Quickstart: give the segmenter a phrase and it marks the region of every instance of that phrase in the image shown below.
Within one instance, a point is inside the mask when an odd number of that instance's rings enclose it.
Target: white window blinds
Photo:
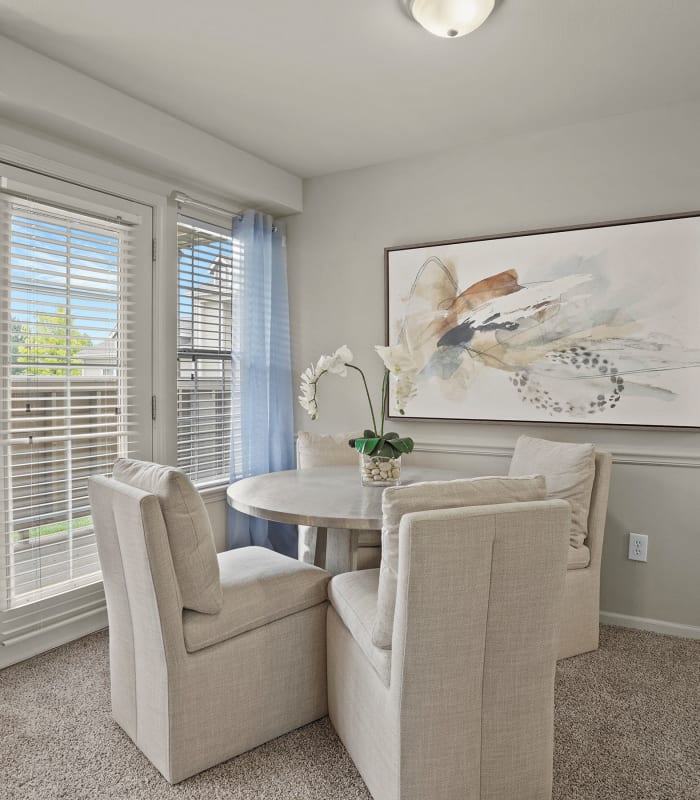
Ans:
[[[232,326],[231,317],[233,276],[239,274],[241,258],[240,244],[233,239],[230,231],[189,217],[179,216],[177,229],[178,241],[177,444],[178,464],[199,487],[221,483],[229,478],[232,375],[231,346]]]
[[[54,625],[104,604],[87,487],[88,475],[109,472],[115,458],[128,453],[132,436],[131,413],[134,388],[129,355],[133,351],[131,302],[134,266],[134,222],[99,217],[35,199],[28,200],[0,193],[0,418],[0,642],[8,644],[48,625]]]

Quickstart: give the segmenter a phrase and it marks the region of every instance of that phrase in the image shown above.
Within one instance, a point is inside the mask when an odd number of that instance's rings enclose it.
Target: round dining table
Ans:
[[[379,531],[382,527],[382,501],[383,487],[365,486],[361,484],[359,468],[348,466],[326,466],[296,470],[281,471],[244,478],[230,485],[227,491],[228,505],[249,515],[273,521],[317,527],[314,564],[325,567],[328,529],[348,529],[350,533],[349,549],[350,569],[356,568],[360,532],[368,530]],[[450,480],[466,477],[463,473],[452,470],[415,466],[401,468],[401,485],[430,481]]]

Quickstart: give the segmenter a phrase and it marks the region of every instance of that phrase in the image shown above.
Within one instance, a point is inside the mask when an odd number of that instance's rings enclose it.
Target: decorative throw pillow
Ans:
[[[391,649],[397,586],[399,539],[399,525],[403,515],[414,512],[473,506],[544,500],[547,492],[543,476],[513,478],[501,477],[485,477],[438,482],[426,482],[396,487],[389,487],[384,490],[382,504],[383,518],[382,547],[376,616],[372,632],[372,642],[382,649]]]
[[[173,467],[129,459],[118,459],[114,466],[112,475],[114,479],[155,495],[159,500],[165,523],[175,571],[184,607],[202,613],[215,614],[221,610],[223,602],[218,563],[212,529],[206,509],[200,495],[184,472]]]
[[[570,544],[574,547],[582,547],[588,534],[588,517],[595,472],[595,449],[593,444],[574,444],[557,442],[525,436],[520,436],[516,443],[509,471],[509,476],[538,473],[545,476],[548,498],[564,499],[571,505],[572,513]]]

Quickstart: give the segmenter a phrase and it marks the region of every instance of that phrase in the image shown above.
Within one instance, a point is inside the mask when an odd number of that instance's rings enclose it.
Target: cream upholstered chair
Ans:
[[[599,642],[600,580],[602,553],[612,465],[611,453],[596,450],[592,444],[570,444],[522,436],[517,441],[512,460],[509,475],[517,475],[537,473],[545,476],[548,497],[564,499],[571,503],[573,509],[564,596],[562,604],[558,658],[565,658],[597,649]]]
[[[596,450],[595,457],[595,475],[592,489],[585,545],[589,553],[577,561],[576,555],[569,546],[564,598],[562,606],[558,658],[565,658],[598,649],[599,643],[600,587],[602,553],[612,465],[612,454]]]
[[[456,481],[385,489],[382,568],[338,575],[329,583],[328,642],[329,716],[375,800],[452,800],[457,798],[550,800],[552,787],[553,701],[559,610],[563,593],[570,508],[563,500],[523,501],[528,493],[495,487],[496,494],[523,502],[463,507],[488,497],[489,493],[463,491]],[[541,478],[539,485],[523,486],[537,494],[545,490]],[[393,552],[398,556],[392,568],[384,559]],[[410,512],[422,506],[437,509]]]
[[[109,616],[112,716],[170,783],[176,782],[324,715],[327,709],[325,655],[326,590],[328,575],[324,571],[257,546],[216,554],[206,510],[191,482],[177,469],[124,459],[116,462],[112,478],[90,477],[90,495]]]
[[[381,551],[380,531],[353,531],[337,529],[328,532],[325,552],[317,552],[316,528],[305,526],[299,526],[298,549],[299,560],[311,564],[315,563],[326,568],[332,574],[359,569],[373,568],[379,566]],[[306,432],[299,432],[297,437],[296,452],[298,469],[332,466],[352,466],[358,468],[358,480],[359,482],[358,452],[348,446],[348,440],[357,436],[358,432],[353,432],[329,435]]]

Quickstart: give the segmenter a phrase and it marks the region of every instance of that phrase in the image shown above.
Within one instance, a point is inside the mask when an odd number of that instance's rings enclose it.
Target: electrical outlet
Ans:
[[[631,533],[629,535],[629,542],[628,559],[631,560],[647,562],[648,536],[643,534]]]

